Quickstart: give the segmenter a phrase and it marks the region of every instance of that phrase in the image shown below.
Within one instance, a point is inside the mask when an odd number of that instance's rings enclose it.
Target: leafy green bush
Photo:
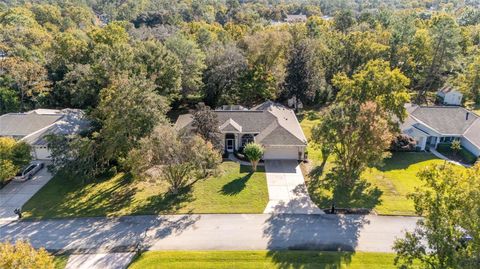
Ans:
[[[477,161],[477,157],[467,150],[462,146],[457,155],[457,156],[461,158],[464,163],[471,164],[475,163]],[[450,158],[455,156],[454,152],[452,149],[452,144],[450,143],[441,143],[437,145],[437,151]]]

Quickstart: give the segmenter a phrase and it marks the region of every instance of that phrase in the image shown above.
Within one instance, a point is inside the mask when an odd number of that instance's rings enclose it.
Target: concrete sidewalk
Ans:
[[[68,260],[65,269],[122,269],[127,268],[130,263],[135,255],[135,252],[125,252],[123,253],[109,253],[87,254],[71,255]]]
[[[278,213],[301,214],[323,214],[325,213],[314,204],[309,195],[300,166],[297,161],[287,160],[267,160],[265,163],[266,174],[269,196],[269,201],[263,213]]]
[[[18,208],[22,208],[23,205],[50,180],[52,176],[48,171],[46,167],[40,171],[30,180],[23,182],[18,182],[12,181],[5,186],[4,188],[0,189],[0,223],[4,223],[10,221],[18,219],[17,215],[13,213],[14,209]]]
[[[35,247],[44,247],[51,250],[62,250],[77,254],[87,254],[125,252],[133,252],[138,249],[145,250],[272,250],[293,249],[344,250],[372,252],[390,252],[395,239],[404,235],[404,231],[414,231],[418,217],[397,217],[366,215],[313,215],[291,214],[207,214],[203,215],[132,216],[117,218],[84,218],[38,221],[27,221],[13,222],[0,226],[0,241],[26,239]]]

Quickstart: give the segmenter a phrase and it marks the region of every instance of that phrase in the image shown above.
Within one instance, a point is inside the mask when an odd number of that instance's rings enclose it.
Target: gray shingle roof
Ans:
[[[455,107],[438,106],[434,107],[418,107],[411,112],[410,116],[412,117],[417,121],[428,126],[441,134],[446,135],[462,135],[479,117],[475,114],[461,107]]]
[[[68,135],[78,133],[89,126],[89,122],[84,117],[83,111],[75,109],[51,110],[40,109],[24,113],[11,113],[0,116],[0,136],[9,136],[21,138],[28,143],[34,145],[46,145],[45,136],[48,134],[57,134]]]
[[[465,139],[466,137],[467,139],[478,147],[480,148],[480,118],[479,118],[468,128],[464,135]]]
[[[77,134],[84,130],[88,128],[90,124],[84,117],[84,113],[80,110],[66,110],[68,109],[62,111],[63,115],[59,120],[47,128],[37,132],[35,132],[23,138],[22,140],[32,145],[46,145],[47,142],[45,137],[50,134],[61,135],[70,135]]]
[[[52,114],[54,115],[42,115],[35,113],[11,113],[0,116],[0,136],[20,136],[22,137],[32,133],[48,126],[60,119],[63,115]]]
[[[238,132],[242,132],[242,126],[241,126],[232,119],[230,117],[230,119],[226,121],[219,127],[221,131],[227,132],[225,131]]]
[[[257,137],[258,141],[265,145],[306,145],[307,141],[303,132],[293,111],[281,105],[268,101],[249,110],[215,110],[218,120],[221,125],[233,121],[241,127],[241,133],[258,133]],[[190,128],[193,118],[191,114],[186,114],[180,116],[177,120],[175,126],[180,129]]]

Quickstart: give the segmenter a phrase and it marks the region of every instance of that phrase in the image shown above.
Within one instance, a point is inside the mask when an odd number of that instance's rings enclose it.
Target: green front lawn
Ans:
[[[141,180],[134,180],[121,173],[111,178],[101,181],[84,185],[76,181],[57,175],[26,203],[23,209],[25,218],[53,218],[99,216],[112,216],[150,214],[203,213],[262,213],[268,201],[268,193],[264,169],[263,167],[258,167],[258,172],[251,174],[249,166],[243,166],[233,162],[223,162],[220,167],[219,176],[198,181],[190,188],[182,191],[177,195],[172,195],[167,192],[168,186],[163,182],[158,183]]]
[[[393,215],[415,215],[413,201],[407,198],[408,194],[414,191],[415,187],[420,186],[423,184],[417,175],[422,169],[437,164],[442,164],[445,162],[429,153],[415,153],[394,153],[391,158],[384,160],[385,165],[378,168],[371,168],[364,172],[362,178],[366,180],[366,184],[360,186],[356,191],[348,190],[340,190],[339,193],[345,192],[351,193],[351,196],[343,195],[338,195],[337,199],[335,203],[337,207],[374,209],[378,214]],[[307,175],[306,177],[312,199],[320,208],[331,208],[333,192],[327,190],[319,185]],[[311,163],[304,167],[304,171],[313,171],[314,178],[318,176],[322,180],[332,167],[331,163],[327,162],[321,174],[317,172],[321,159],[321,152],[309,142],[308,150]],[[310,139],[311,129],[320,120],[316,119],[312,120],[305,118],[301,120],[301,125],[307,138]],[[461,166],[457,169],[463,169]]]
[[[336,252],[302,251],[162,251],[150,251],[142,254],[128,267],[131,269],[139,269],[168,268],[183,269],[198,268],[207,269],[234,268],[238,269],[257,268],[277,268],[288,269],[286,268],[321,269],[345,268],[352,269],[383,269],[396,268],[393,264],[394,254],[382,253],[366,253]]]
[[[376,186],[382,193],[380,197],[380,203],[375,206],[375,211],[380,214],[393,215],[413,215],[415,214],[413,201],[406,196],[415,190],[415,187],[423,186],[423,182],[418,178],[417,174],[425,168],[444,163],[444,161],[435,157],[432,153],[394,153],[391,158],[385,160],[385,165],[379,168],[371,168],[364,172],[363,177],[365,179],[374,186]],[[460,166],[458,169],[462,169]]]

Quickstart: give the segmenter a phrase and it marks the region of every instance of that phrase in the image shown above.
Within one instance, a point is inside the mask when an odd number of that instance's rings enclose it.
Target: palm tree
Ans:
[[[458,153],[461,149],[461,144],[460,140],[457,139],[452,142],[450,147],[454,154],[455,159],[456,158]]]
[[[262,146],[256,143],[249,143],[245,146],[244,151],[245,155],[251,163],[252,165],[253,172],[255,172],[257,167],[258,163],[263,156],[264,150]]]

